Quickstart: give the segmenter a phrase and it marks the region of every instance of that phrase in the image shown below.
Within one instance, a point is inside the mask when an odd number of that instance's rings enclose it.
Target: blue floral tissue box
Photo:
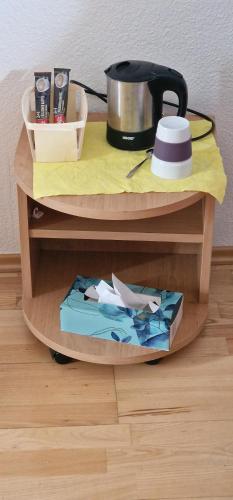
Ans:
[[[108,304],[99,303],[91,300],[86,300],[85,291],[92,285],[97,286],[101,280],[99,279],[77,276],[74,282],[60,307],[60,326],[62,331],[116,342],[120,342],[145,347],[151,349],[155,349],[167,351],[170,349],[174,338],[182,317],[183,307],[183,293],[167,291],[154,288],[145,287],[138,285],[127,284],[129,289],[138,294],[155,295],[161,297],[161,304],[158,310],[153,313],[147,310],[139,310]],[[105,281],[112,286],[112,281]]]

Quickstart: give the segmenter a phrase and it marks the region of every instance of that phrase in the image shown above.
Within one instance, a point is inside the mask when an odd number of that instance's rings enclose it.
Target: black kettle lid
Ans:
[[[133,60],[126,60],[118,63],[116,63],[110,66],[105,70],[106,75],[112,79],[124,82],[141,82],[153,80],[158,75],[165,74],[169,71],[171,71],[170,68],[150,62],[145,61]],[[177,72],[177,76],[183,76]]]

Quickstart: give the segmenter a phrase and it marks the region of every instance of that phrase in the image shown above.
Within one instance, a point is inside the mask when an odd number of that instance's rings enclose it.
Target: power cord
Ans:
[[[103,102],[107,103],[107,94],[104,94],[96,91],[91,88],[85,84],[82,83],[76,80],[72,80],[69,82],[78,85],[84,89],[87,94],[93,95],[97,97],[103,101]]]
[[[207,121],[211,123],[209,130],[202,134],[198,136],[192,138],[192,142],[199,140],[204,138],[214,131],[215,125],[215,124],[212,118],[208,116],[201,112],[194,110],[190,108],[187,108],[187,111],[206,120]],[[83,88],[87,94],[93,95],[97,97],[103,101],[103,102],[107,103],[107,94],[98,92],[93,89],[85,84],[82,83],[76,80],[72,80],[69,82],[78,85]],[[178,108],[178,105],[169,101],[163,101],[163,103],[172,107]]]
[[[201,112],[194,110],[190,108],[187,108],[187,111],[193,114],[202,118],[211,123],[209,130],[202,134],[198,136],[192,138],[192,142],[199,140],[204,138],[214,131],[215,127],[215,123],[212,118],[208,116]],[[168,101],[163,101],[163,103],[172,107],[178,108],[178,105],[170,102]]]

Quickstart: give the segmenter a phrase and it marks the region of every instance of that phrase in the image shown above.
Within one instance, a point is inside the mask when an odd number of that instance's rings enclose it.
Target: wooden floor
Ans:
[[[11,261],[9,265],[0,269],[0,500],[124,500],[175,499],[233,499],[233,260],[217,261],[212,266],[211,299],[208,322],[201,336],[188,347],[176,354],[163,360],[159,366],[139,365],[113,368],[76,362],[65,366],[58,365],[51,360],[47,349],[34,338],[24,324],[21,311],[21,280],[18,265]]]

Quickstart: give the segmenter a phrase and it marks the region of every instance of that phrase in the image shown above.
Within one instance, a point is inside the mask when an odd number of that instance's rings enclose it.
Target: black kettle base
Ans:
[[[135,151],[142,150],[150,148],[154,146],[155,136],[155,127],[153,127],[144,131],[132,133],[119,131],[112,128],[107,123],[107,140],[110,145],[118,149],[131,151]]]

